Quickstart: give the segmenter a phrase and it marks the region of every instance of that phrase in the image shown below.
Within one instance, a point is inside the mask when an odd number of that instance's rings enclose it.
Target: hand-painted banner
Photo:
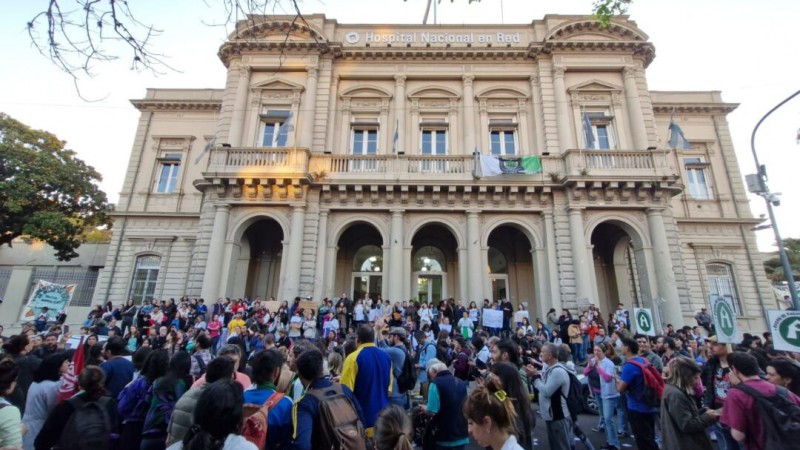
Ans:
[[[31,293],[27,304],[23,309],[20,320],[25,321],[35,320],[39,315],[44,307],[48,307],[49,320],[56,320],[60,310],[66,310],[71,300],[77,285],[73,284],[69,285],[61,285],[39,280]]]

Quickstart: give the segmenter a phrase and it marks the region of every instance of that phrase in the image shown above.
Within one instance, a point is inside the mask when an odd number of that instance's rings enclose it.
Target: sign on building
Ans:
[[[770,310],[768,312],[769,326],[773,337],[774,349],[795,352],[800,352],[800,311],[792,311]]]
[[[717,341],[721,343],[729,343],[734,344],[740,342],[740,337],[732,300],[730,297],[724,297],[712,294],[711,299],[712,316],[717,334]]]
[[[634,315],[637,332],[647,336],[656,336],[655,323],[653,319],[653,315],[651,310],[647,308],[634,308]]]

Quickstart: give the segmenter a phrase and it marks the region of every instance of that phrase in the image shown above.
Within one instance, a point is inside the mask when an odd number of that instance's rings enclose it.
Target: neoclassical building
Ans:
[[[763,307],[775,305],[751,229],[754,225],[725,118],[737,105],[723,102],[719,92],[666,92],[648,90],[646,72],[656,53],[646,34],[627,18],[617,18],[604,30],[591,17],[551,15],[523,25],[346,25],[318,14],[297,23],[290,17],[257,17],[242,22],[217,53],[229,74],[221,89],[149,89],[143,98],[131,101],[141,114],[115,219],[114,236],[96,287],[95,301],[193,296],[270,297],[381,296],[392,300],[457,298],[462,301],[508,298],[542,316],[551,308],[574,308],[590,301],[609,313],[619,302],[656,308],[664,322],[684,325],[714,295],[732,296],[743,327],[763,329]],[[473,154],[540,157],[541,173],[481,177]],[[667,131],[672,118],[682,129],[691,146],[669,147]]]

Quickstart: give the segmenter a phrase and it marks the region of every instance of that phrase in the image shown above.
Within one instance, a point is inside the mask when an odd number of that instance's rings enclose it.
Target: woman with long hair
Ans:
[[[479,385],[469,396],[464,404],[463,413],[467,419],[469,432],[481,447],[489,447],[493,449],[514,450],[523,450],[523,447],[518,444],[515,435],[517,431],[515,427],[516,415],[512,401],[508,394],[502,387],[499,379],[491,377],[484,381],[483,385]]]
[[[143,339],[141,335],[137,326],[131,324],[128,329],[128,333],[124,335],[124,339],[126,348],[130,354],[133,354],[136,350],[142,346]]]
[[[34,442],[34,449],[39,450],[49,450],[55,446],[65,443],[65,440],[77,443],[78,438],[83,440],[84,436],[62,436],[72,414],[86,403],[95,401],[100,407],[105,409],[111,429],[109,440],[111,440],[111,434],[115,433],[118,421],[116,403],[114,399],[109,396],[105,386],[105,375],[102,369],[96,366],[86,366],[78,376],[78,383],[81,391],[69,400],[58,403],[49,415]],[[114,445],[109,448],[116,448]]]
[[[191,363],[191,356],[184,351],[177,351],[169,362],[169,366],[165,375],[155,380],[152,389],[152,399],[143,426],[141,450],[163,450],[165,446],[168,425],[178,399],[191,387],[194,378],[190,375]]]
[[[596,372],[599,383],[599,388],[595,395],[598,403],[600,414],[602,418],[601,422],[606,435],[606,448],[616,449],[620,449],[620,443],[614,421],[614,413],[618,406],[620,399],[620,394],[617,390],[615,376],[615,364],[610,359],[606,357],[606,347],[612,347],[604,342],[594,346],[593,351],[594,356],[589,362],[585,370],[584,374],[588,376],[592,371]],[[597,428],[602,428],[599,424]],[[590,384],[592,379],[590,376]]]
[[[62,375],[68,371],[70,361],[74,352],[72,349],[67,351],[59,352],[46,356],[34,374],[33,382],[30,387],[28,392],[25,411],[22,421],[27,430],[23,438],[23,449],[28,450],[33,449],[34,442],[49,414],[57,404]]]
[[[118,397],[118,413],[121,424],[120,450],[139,450],[141,445],[143,424],[150,405],[147,399],[149,391],[155,380],[164,376],[169,364],[169,356],[167,350],[159,349],[153,351],[146,357],[140,373],[140,377],[128,384],[120,393]]]
[[[20,410],[5,398],[14,391],[17,384],[17,379],[20,372],[19,364],[12,357],[5,357],[0,362],[0,405],[3,405],[0,409],[0,442],[5,446],[13,448],[20,446],[22,442]]]
[[[411,420],[403,408],[397,405],[389,405],[378,414],[376,421],[374,438],[376,450],[413,450],[412,437],[413,429]]]
[[[533,449],[533,430],[535,426],[535,417],[532,411],[530,399],[527,389],[523,385],[520,378],[519,372],[513,364],[505,362],[500,362],[492,366],[491,371],[499,380],[503,389],[511,401],[516,412],[516,416],[514,420],[514,427],[517,432],[518,444],[525,449],[529,450]]]
[[[800,363],[785,357],[780,357],[769,362],[766,367],[767,380],[776,385],[784,387],[796,395],[800,396]]]
[[[720,412],[710,409],[702,413],[698,408],[695,396],[695,388],[700,381],[701,368],[689,358],[679,357],[670,361],[665,372],[667,373],[666,385],[663,394],[661,408],[661,430],[662,450],[679,450],[686,449],[709,450],[714,448],[705,430],[719,420]]]
[[[258,450],[257,446],[248,441],[240,435],[243,422],[243,410],[244,402],[242,385],[230,380],[219,380],[205,387],[197,402],[194,412],[194,424],[189,430],[182,441],[169,446],[169,450],[241,450]]]

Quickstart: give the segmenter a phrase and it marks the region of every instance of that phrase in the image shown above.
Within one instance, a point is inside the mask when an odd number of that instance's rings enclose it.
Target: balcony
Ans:
[[[309,165],[310,153],[307,148],[243,148],[217,147],[211,151],[208,167],[205,172],[205,178],[307,178],[309,173]]]
[[[656,178],[660,179],[678,173],[670,165],[667,156],[670,150],[653,150],[639,151],[617,150],[580,150],[570,149],[563,154],[564,164],[564,172],[567,177],[590,177],[591,179],[618,180]]]

